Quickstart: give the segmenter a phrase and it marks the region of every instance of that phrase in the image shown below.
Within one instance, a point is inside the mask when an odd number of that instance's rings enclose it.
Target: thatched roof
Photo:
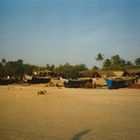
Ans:
[[[37,75],[42,77],[49,76],[54,76],[52,77],[56,76],[56,73],[52,71],[48,70],[39,70],[35,71],[34,69],[33,74],[33,75]]]
[[[113,71],[116,76],[118,77],[122,77],[124,72],[125,71]]]
[[[85,70],[87,71],[82,71],[79,73],[81,77],[92,77],[90,78],[96,77],[100,77],[100,76],[96,70]]]
[[[99,70],[98,72],[101,77],[115,77],[116,76],[114,72],[110,70]]]
[[[136,74],[140,73],[140,69],[129,69],[126,71],[130,74]]]
[[[113,71],[114,74],[118,77],[126,76],[130,74],[126,71]]]
[[[127,72],[128,72],[130,76],[139,76],[140,78],[140,69],[128,69]]]

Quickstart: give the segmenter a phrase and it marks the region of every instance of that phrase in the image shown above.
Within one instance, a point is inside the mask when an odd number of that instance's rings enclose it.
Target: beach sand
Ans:
[[[18,85],[0,86],[0,139],[3,140],[140,140],[140,89],[128,89],[128,88],[112,90],[104,89],[74,89],[66,88],[48,87],[44,84],[39,84],[35,85]],[[48,94],[42,95],[38,95],[37,92],[42,90],[46,90]]]

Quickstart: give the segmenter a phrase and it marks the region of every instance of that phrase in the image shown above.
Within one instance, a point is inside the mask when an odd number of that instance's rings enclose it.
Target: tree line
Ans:
[[[32,75],[33,73],[33,71],[42,70],[46,69],[55,73],[56,73],[57,76],[62,76],[65,78],[76,78],[80,77],[80,72],[83,71],[89,70],[89,69],[85,64],[81,64],[73,65],[69,63],[66,63],[62,65],[57,66],[53,64],[52,65],[48,64],[47,65],[42,67],[30,64],[26,64],[22,61],[24,60],[19,59],[15,61],[6,61],[6,60],[4,57],[0,62],[0,78],[5,78],[8,76],[16,78],[19,78],[22,74],[27,73],[25,74]],[[133,64],[131,61],[127,61],[123,59],[118,55],[115,55],[109,58],[105,58],[103,54],[99,53],[95,59],[100,63],[99,66],[94,65],[91,70],[98,70],[99,68],[99,67],[106,70],[125,70],[129,68],[140,68],[140,57],[135,59],[135,61]]]
[[[122,59],[119,55],[115,55],[105,59],[103,54],[99,53],[95,59],[97,59],[95,60],[101,62],[101,64],[103,68],[103,69],[112,70],[125,70],[131,68],[138,68],[140,65],[140,57],[135,59],[134,63],[130,61]]]
[[[15,61],[7,61],[5,60],[7,59],[3,58],[0,63],[0,77],[2,78],[6,78],[8,76],[16,78],[20,77],[23,73],[28,73],[26,74],[32,75],[33,70],[38,68],[37,67],[37,66],[29,64],[25,64],[24,65],[23,60],[19,59]]]

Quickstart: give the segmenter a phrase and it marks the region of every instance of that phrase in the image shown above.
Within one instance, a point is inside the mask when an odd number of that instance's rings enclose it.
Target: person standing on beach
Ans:
[[[92,78],[92,84],[95,89],[97,86],[96,82],[96,78]]]

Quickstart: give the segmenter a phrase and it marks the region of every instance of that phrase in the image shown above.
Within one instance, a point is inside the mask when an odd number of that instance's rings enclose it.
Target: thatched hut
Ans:
[[[96,70],[85,70],[87,71],[83,71],[79,72],[81,78],[82,77],[88,77],[92,78],[96,77],[100,77],[100,76]]]
[[[107,77],[115,77],[116,76],[114,72],[110,70],[102,70],[102,69],[98,71],[98,73],[102,78]]]
[[[117,76],[115,77],[120,77],[129,76],[129,73],[126,71],[113,71],[113,73]]]
[[[56,77],[57,74],[52,71],[48,70],[39,70],[37,71],[33,71],[33,75],[37,75],[41,77]]]
[[[140,69],[128,69],[127,72],[128,72],[130,76],[138,76],[140,79]]]

